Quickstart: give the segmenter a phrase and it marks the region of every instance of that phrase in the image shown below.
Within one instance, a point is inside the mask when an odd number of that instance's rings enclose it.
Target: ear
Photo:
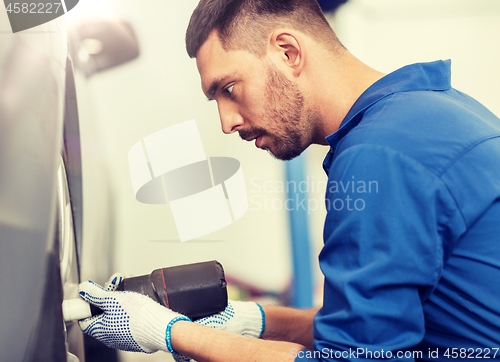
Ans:
[[[305,55],[304,50],[298,37],[294,36],[292,33],[283,31],[274,31],[270,40],[270,46],[275,59],[287,66],[292,70],[295,76],[299,76],[304,66]]]

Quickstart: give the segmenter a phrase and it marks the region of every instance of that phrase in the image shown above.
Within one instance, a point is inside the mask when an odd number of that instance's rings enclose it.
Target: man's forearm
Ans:
[[[294,361],[297,352],[305,348],[305,346],[295,343],[265,340],[251,338],[189,322],[179,321],[172,326],[171,343],[174,350],[199,362],[212,361],[210,362],[247,361],[271,362]]]
[[[277,306],[268,306],[263,307],[265,314],[265,329],[263,334],[261,337],[262,339],[278,341],[286,341],[300,344],[308,348],[312,349],[312,345],[313,337],[312,333],[313,317],[319,309],[314,309],[302,310]]]

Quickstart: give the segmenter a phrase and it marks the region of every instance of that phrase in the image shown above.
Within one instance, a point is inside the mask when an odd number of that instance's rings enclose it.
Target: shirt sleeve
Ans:
[[[327,211],[324,232],[325,245],[319,256],[320,266],[325,277],[323,306],[314,318],[314,350],[304,350],[295,352],[297,361],[376,360],[383,358],[398,360],[413,360],[411,350],[421,342],[425,333],[423,304],[437,284],[442,273],[443,261],[453,234],[451,230],[463,221],[454,201],[442,181],[416,161],[387,147],[375,145],[357,145],[349,148],[336,157],[330,169],[325,199]]]

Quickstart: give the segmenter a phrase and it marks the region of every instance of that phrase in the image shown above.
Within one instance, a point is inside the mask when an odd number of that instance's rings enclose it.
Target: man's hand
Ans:
[[[265,317],[264,312],[261,306],[255,302],[229,301],[225,310],[217,314],[200,319],[195,321],[195,323],[241,335],[255,338],[259,338],[263,333],[265,326]]]
[[[180,320],[190,320],[187,317],[172,311],[162,306],[148,297],[134,292],[121,292],[113,291],[119,283],[114,282],[115,274],[106,285],[107,290],[90,281],[80,284],[80,294],[82,298],[103,310],[103,314],[79,321],[82,331],[96,338],[109,347],[126,351],[130,351],[151,353],[161,349],[168,352],[174,352],[170,344],[170,331],[173,324]]]

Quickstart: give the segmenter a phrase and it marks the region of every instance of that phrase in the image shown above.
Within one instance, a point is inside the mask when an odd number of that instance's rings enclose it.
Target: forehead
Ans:
[[[223,79],[237,77],[239,78],[247,76],[261,65],[261,61],[256,56],[245,50],[232,50],[226,51],[223,47],[218,35],[215,30],[210,33],[207,39],[198,51],[196,59],[198,70],[200,74],[204,93],[207,94],[212,84]]]

